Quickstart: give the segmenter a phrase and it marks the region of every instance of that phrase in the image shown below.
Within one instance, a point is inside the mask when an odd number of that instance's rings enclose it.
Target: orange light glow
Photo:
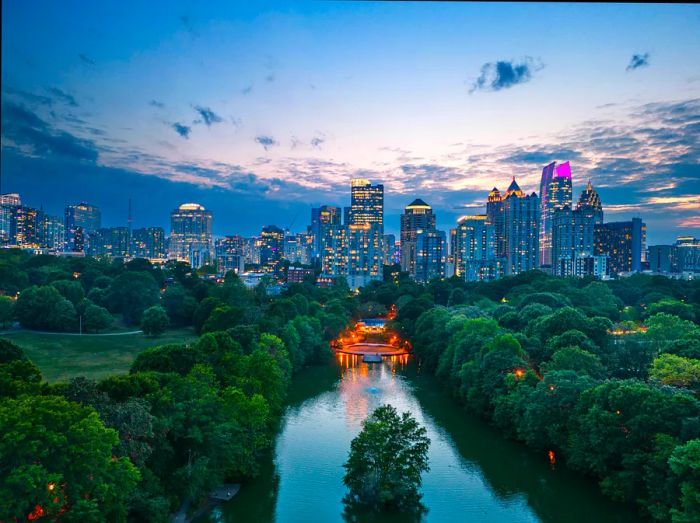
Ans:
[[[550,449],[548,452],[548,456],[550,464],[554,465],[556,462],[555,454],[553,450]]]
[[[49,491],[53,491],[55,487],[55,483],[53,482],[49,482],[47,486],[47,487]]]
[[[517,378],[521,378],[524,374],[525,373],[523,369],[517,368],[514,372]]]
[[[34,520],[38,519],[44,515],[44,510],[42,506],[37,504],[34,508],[33,510],[27,517],[28,520]]]

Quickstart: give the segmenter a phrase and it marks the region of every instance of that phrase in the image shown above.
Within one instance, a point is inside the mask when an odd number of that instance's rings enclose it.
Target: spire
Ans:
[[[523,197],[523,192],[517,183],[515,179],[514,175],[511,183],[506,192],[506,197],[510,196],[514,194],[519,197]]]

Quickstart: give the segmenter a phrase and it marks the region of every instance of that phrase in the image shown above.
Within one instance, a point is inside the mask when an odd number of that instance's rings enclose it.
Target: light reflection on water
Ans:
[[[467,414],[430,378],[420,376],[414,363],[404,356],[388,358],[381,364],[362,363],[361,356],[338,355],[337,365],[307,369],[297,376],[290,392],[291,404],[286,411],[275,446],[274,462],[263,468],[260,478],[244,486],[233,500],[210,514],[209,521],[248,522],[343,522],[342,498],[346,492],[342,478],[351,440],[360,431],[362,421],[378,406],[389,403],[400,412],[409,411],[427,429],[431,442],[429,454],[430,471],[423,476],[423,502],[429,510],[424,520],[430,522],[474,521],[485,522],[581,522],[594,521],[620,523],[634,520],[632,512],[609,502],[597,493],[595,485],[564,471],[552,471],[546,456],[536,456],[519,444],[503,440],[495,430]],[[402,522],[401,517],[368,515],[362,521]]]

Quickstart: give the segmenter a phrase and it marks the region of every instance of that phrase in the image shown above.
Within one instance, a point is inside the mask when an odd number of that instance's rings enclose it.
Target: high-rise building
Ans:
[[[212,212],[205,209],[202,205],[195,203],[184,203],[171,212],[171,229],[168,248],[168,258],[189,262],[193,268],[198,268],[211,261],[214,250],[213,245],[212,227],[213,217]]]
[[[487,219],[494,227],[495,257],[500,258],[505,257],[504,213],[504,208],[503,197],[498,189],[495,186],[489,193],[486,206],[486,213]]]
[[[292,263],[307,265],[311,263],[309,236],[307,233],[297,233],[297,234],[285,237],[284,250],[284,258]]]
[[[369,281],[381,278],[383,272],[382,239],[381,229],[379,223],[364,223],[347,226],[347,275],[353,277],[355,281]]]
[[[674,255],[676,267],[678,272],[700,273],[700,239],[690,236],[679,236],[674,246]]]
[[[400,249],[397,245],[396,238],[394,234],[385,234],[383,238],[383,261],[384,265],[392,265],[400,262]]]
[[[376,185],[372,185],[368,179],[362,179],[358,178],[351,181],[351,205],[349,210],[348,225],[378,224],[380,229],[381,234],[383,234],[384,194],[384,186],[380,184]]]
[[[536,193],[525,195],[514,178],[507,191],[503,202],[504,208],[504,235],[506,264],[504,273],[511,275],[537,268],[539,259],[539,222],[540,216],[539,199]]]
[[[324,236],[328,234],[328,226],[341,225],[341,211],[340,207],[334,206],[324,205],[317,208],[312,208],[311,213],[311,220],[310,231],[312,238],[312,250],[311,254],[316,261],[320,258],[323,247]]]
[[[260,239],[260,263],[264,272],[276,272],[279,268],[279,263],[283,256],[285,235],[284,231],[275,225],[269,225],[262,228]]]
[[[162,227],[146,227],[148,228],[133,229],[131,235],[131,250],[130,254],[134,257],[153,259],[161,259],[165,258],[165,233]]]
[[[400,237],[401,247],[401,270],[414,275],[417,255],[417,243],[416,245],[417,234],[421,231],[434,231],[436,227],[436,217],[432,210],[432,207],[421,199],[417,199],[405,207],[404,213],[401,217]]]
[[[64,213],[65,221],[65,252],[84,252],[87,246],[86,243],[90,234],[101,228],[101,213],[99,208],[84,202],[67,206]]]
[[[414,279],[419,282],[427,282],[435,278],[443,278],[445,275],[446,251],[447,244],[445,232],[432,229],[430,230],[419,230],[416,235],[416,256],[415,265],[412,272]]]
[[[649,270],[654,273],[667,274],[677,272],[677,264],[675,258],[675,245],[655,245],[648,247]]]
[[[17,205],[9,207],[10,218],[9,231],[9,240],[11,244],[19,246],[34,247],[39,247],[41,243],[39,235],[40,227],[40,220],[42,212],[34,208],[22,205]]]
[[[467,215],[460,218],[457,228],[452,229],[451,243],[454,268],[454,275],[468,281],[487,281],[499,278],[503,275],[503,260],[496,255],[497,244],[496,237],[496,227],[489,219],[488,215]]]
[[[642,270],[642,262],[645,261],[646,226],[640,218],[634,218],[630,221],[620,222],[611,222],[595,225],[595,254],[602,255],[607,255],[608,259],[607,267],[610,274],[616,274],[630,272],[638,272]]]
[[[345,276],[348,272],[348,226],[340,224],[336,224],[327,226],[323,239],[322,248],[320,255],[320,263],[322,272],[331,276]]]
[[[245,239],[240,236],[226,236],[215,241],[215,248],[218,274],[225,274],[229,271],[233,271],[238,274],[244,272],[245,267],[244,248],[243,248]]]
[[[65,227],[63,218],[42,213],[38,225],[38,236],[40,245],[55,253],[62,252],[64,248],[64,241]]]
[[[568,161],[558,165],[553,162],[543,168],[540,185],[540,198],[539,245],[539,267],[550,268],[552,264],[552,230],[554,211],[567,206],[572,207],[572,190],[571,169]]]
[[[12,207],[21,206],[21,199],[19,193],[7,193],[0,195],[0,244],[7,244],[11,242],[10,233],[10,225],[11,221]]]
[[[115,227],[111,228],[101,228],[90,233],[87,252],[91,256],[125,257],[129,251],[130,236],[128,227]]]

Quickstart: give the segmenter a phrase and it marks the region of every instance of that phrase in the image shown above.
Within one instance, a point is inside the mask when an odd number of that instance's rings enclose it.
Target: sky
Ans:
[[[302,232],[310,220],[310,207],[324,204],[349,205],[351,177],[362,177],[385,185],[385,230],[397,234],[402,208],[419,196],[434,207],[441,230],[453,227],[460,215],[483,212],[486,195],[494,185],[504,192],[514,175],[524,191],[538,191],[542,166],[553,161],[571,161],[575,200],[589,178],[602,197],[607,222],[641,216],[647,224],[648,244],[671,243],[679,233],[700,236],[700,17],[700,5],[317,2],[94,2],[5,0],[2,4],[2,192],[20,192],[24,202],[60,216],[66,204],[87,201],[102,208],[104,226],[126,225],[130,197],[134,227],[157,225],[169,229],[169,212],[182,202],[199,202],[214,212],[214,234],[256,234],[268,223]]]

